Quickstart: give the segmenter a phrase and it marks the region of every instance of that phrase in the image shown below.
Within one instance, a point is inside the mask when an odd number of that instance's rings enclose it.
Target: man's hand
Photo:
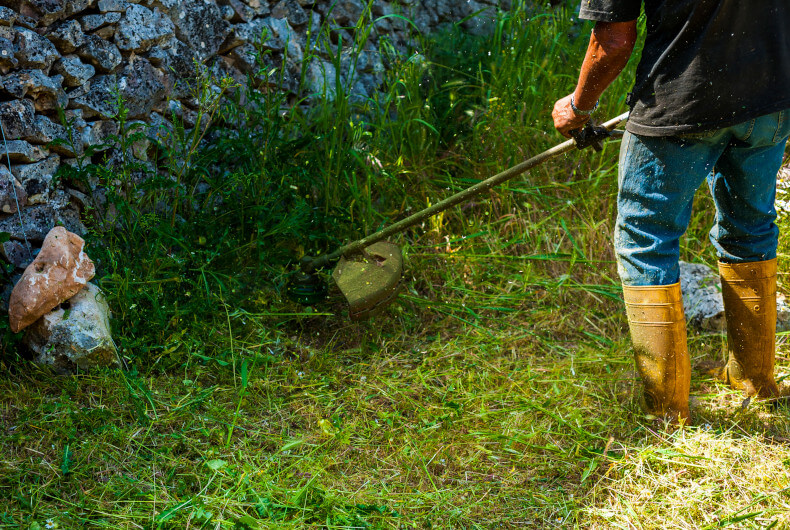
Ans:
[[[552,114],[555,127],[561,134],[567,138],[571,138],[570,131],[582,128],[590,119],[590,115],[580,115],[575,113],[571,106],[571,101],[572,93],[556,102]]]

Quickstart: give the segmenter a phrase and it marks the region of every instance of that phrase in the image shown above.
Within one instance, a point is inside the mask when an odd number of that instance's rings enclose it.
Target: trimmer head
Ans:
[[[326,283],[317,273],[312,273],[296,272],[289,280],[286,292],[287,296],[292,300],[300,304],[312,306],[326,299],[328,290]]]
[[[390,242],[380,241],[365,248],[362,253],[349,258],[342,257],[332,275],[336,283],[349,304],[349,315],[352,320],[364,320],[377,314],[395,298],[399,289],[403,263],[401,249]]]

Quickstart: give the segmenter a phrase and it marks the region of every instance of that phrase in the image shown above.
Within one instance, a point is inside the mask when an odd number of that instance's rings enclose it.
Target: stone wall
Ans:
[[[206,66],[211,73],[244,82],[251,73],[258,83],[271,84],[282,78],[281,90],[296,92],[305,56],[308,60],[305,89],[310,93],[332,95],[336,69],[318,41],[319,34],[327,42],[353,43],[358,30],[369,34],[363,50],[355,61],[343,59],[341,77],[351,83],[350,91],[368,96],[382,81],[385,66],[378,49],[386,41],[388,49],[405,52],[415,30],[430,32],[445,22],[454,22],[484,10],[464,23],[469,31],[479,33],[490,30],[498,9],[510,9],[510,0],[373,0],[369,19],[376,22],[354,30],[367,3],[355,0],[0,0],[0,115],[8,147],[0,145],[0,232],[11,233],[11,240],[2,244],[2,257],[21,268],[33,258],[22,242],[26,237],[36,248],[52,226],[60,224],[81,234],[80,208],[90,190],[73,190],[61,182],[53,183],[53,176],[61,164],[73,163],[89,145],[100,144],[117,132],[115,93],[125,99],[129,120],[139,120],[155,126],[168,125],[175,115],[188,127],[194,126],[197,102],[186,88],[196,72],[195,61]],[[274,69],[286,64],[285,74],[262,78],[254,57],[262,49],[267,51],[262,60]],[[71,136],[63,125],[60,110],[71,127]],[[397,15],[404,15],[414,22],[413,27]]]

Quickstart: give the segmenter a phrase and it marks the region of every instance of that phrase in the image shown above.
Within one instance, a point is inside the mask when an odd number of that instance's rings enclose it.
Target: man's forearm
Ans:
[[[626,66],[635,45],[637,33],[636,21],[612,23],[598,22],[594,27],[584,61],[582,65],[577,86],[574,92],[574,103],[577,108],[583,110],[592,109],[605,89],[613,82]]]
[[[635,19],[634,21],[613,23],[597,22],[592,33],[586,56],[583,62],[577,86],[573,94],[567,95],[556,102],[552,114],[555,126],[562,135],[570,137],[572,131],[580,129],[590,119],[589,112],[577,112],[592,110],[603,92],[620,73],[626,65],[635,45],[637,35]]]

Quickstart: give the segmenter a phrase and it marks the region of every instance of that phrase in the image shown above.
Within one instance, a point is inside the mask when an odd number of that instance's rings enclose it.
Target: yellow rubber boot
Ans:
[[[747,396],[755,396],[761,398],[771,398],[779,395],[779,389],[774,377],[775,352],[776,310],[776,285],[777,263],[774,259],[767,261],[733,264],[719,263],[719,267],[727,326],[728,346],[728,362],[719,374],[720,378],[730,384],[733,388],[743,390]]]
[[[624,296],[637,369],[644,384],[644,396],[643,407],[647,413],[668,419],[676,423],[682,422],[688,424],[689,413],[690,365],[686,339],[686,328],[680,283],[666,286],[623,286]]]

